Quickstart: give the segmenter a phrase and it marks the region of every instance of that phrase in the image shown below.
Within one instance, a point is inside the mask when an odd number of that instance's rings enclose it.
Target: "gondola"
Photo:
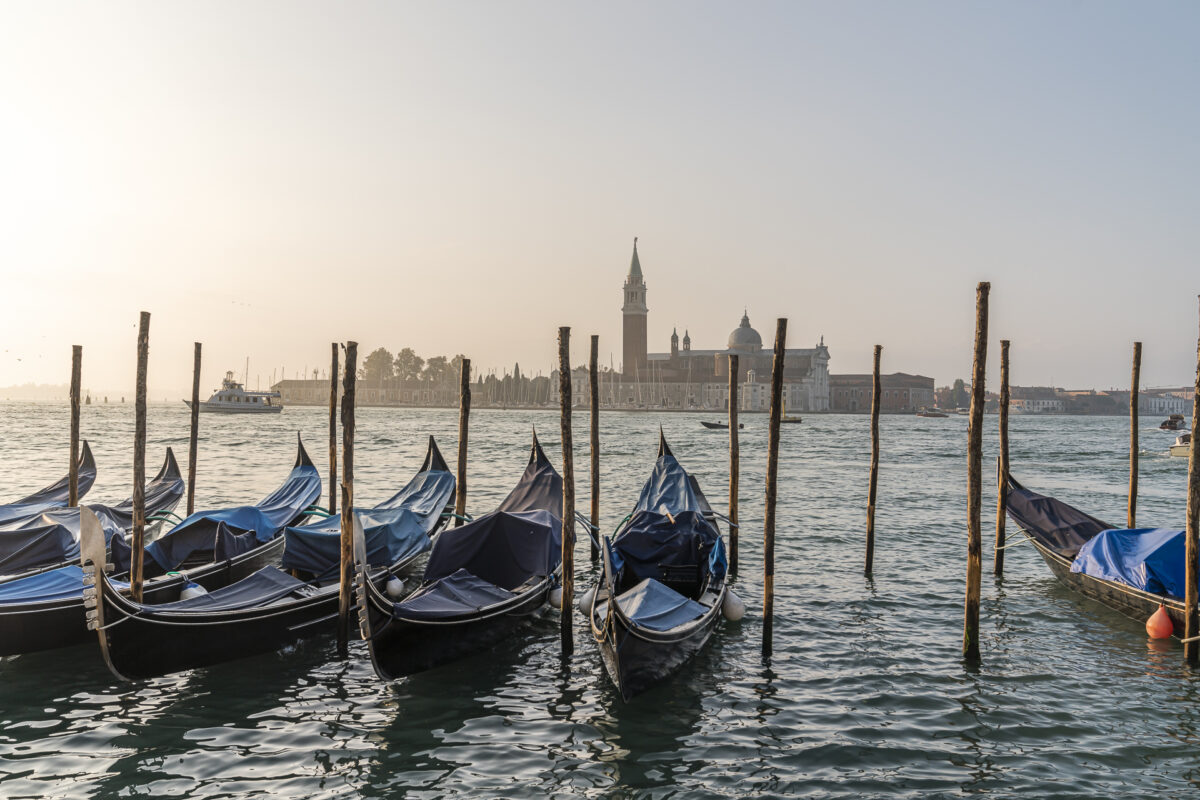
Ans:
[[[1082,548],[1098,536],[1135,536],[1144,531],[1128,531],[1106,523],[1054,498],[1042,495],[1027,489],[1009,474],[1006,484],[1006,504],[1008,516],[1018,524],[1058,580],[1069,588],[1116,611],[1133,619],[1145,621],[1161,606],[1165,607],[1178,632],[1184,628],[1184,599],[1165,590],[1159,592],[1144,590],[1120,581],[1099,577],[1072,569]],[[1180,549],[1177,568],[1182,569],[1183,555]]]
[[[51,507],[25,518],[10,520],[0,524],[0,583],[76,562],[79,557],[80,517],[78,508]],[[148,519],[171,512],[182,498],[184,485],[173,451],[168,447],[162,467],[145,487],[145,514]],[[118,505],[88,504],[88,508],[99,517],[107,544],[115,535],[124,538],[133,528],[133,499],[129,498]]]
[[[584,606],[605,667],[625,702],[680,670],[707,643],[721,616],[727,590],[725,546],[716,523],[716,517],[693,476],[683,470],[660,433],[658,460],[629,517],[612,540],[603,539],[604,560],[602,574]]]
[[[562,480],[544,454],[535,433],[528,464],[519,482],[495,511],[460,527],[443,531],[433,547],[420,586],[399,603],[386,595],[370,578],[365,538],[355,531],[354,552],[360,629],[376,672],[384,681],[419,672],[491,647],[509,637],[526,620],[544,609],[561,573]]]
[[[167,674],[271,651],[305,637],[333,632],[339,606],[340,515],[333,515],[311,525],[286,528],[281,568],[266,566],[237,582],[208,593],[179,599],[177,591],[171,600],[154,604],[132,602],[104,573],[103,539],[85,537],[82,564],[89,593],[88,610],[93,611],[104,661],[118,678],[132,680]],[[355,523],[366,528],[372,582],[380,587],[396,576],[405,576],[430,546],[430,537],[445,519],[446,504],[454,502],[455,479],[430,436],[427,455],[419,473],[399,492],[369,510],[357,510]]]
[[[0,505],[0,523],[7,523],[33,516],[48,508],[65,505],[69,499],[69,474],[54,483],[32,494],[11,503]],[[88,442],[84,440],[79,458],[77,484],[79,500],[83,498],[93,485],[97,474],[96,464]]]
[[[145,548],[143,602],[152,603],[177,596],[183,585],[191,581],[210,591],[225,586],[279,560],[283,545],[282,529],[305,518],[321,493],[320,476],[299,440],[295,465],[282,485],[257,505],[195,513]],[[82,570],[78,564],[59,568],[0,584],[0,656],[52,649],[87,642],[93,635],[86,626]],[[128,572],[132,550],[122,537],[112,537],[109,555],[117,576]]]
[[[701,421],[701,425],[708,429],[717,430],[728,430],[730,426],[726,423],[720,423],[704,421]],[[738,428],[743,429],[745,424],[739,423]]]

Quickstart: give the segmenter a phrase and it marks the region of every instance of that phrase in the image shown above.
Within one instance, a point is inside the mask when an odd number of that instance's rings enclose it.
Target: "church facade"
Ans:
[[[751,411],[769,410],[773,346],[764,347],[761,335],[752,327],[747,312],[729,335],[724,349],[694,349],[687,329],[681,341],[676,330],[672,332],[668,352],[648,352],[647,329],[648,314],[647,291],[635,240],[629,272],[624,283],[622,365],[608,386],[601,385],[601,402],[608,406],[629,408],[728,409],[730,355],[738,355],[736,383],[739,409]],[[830,410],[829,352],[822,339],[814,348],[787,348],[784,375],[784,403],[789,412]]]

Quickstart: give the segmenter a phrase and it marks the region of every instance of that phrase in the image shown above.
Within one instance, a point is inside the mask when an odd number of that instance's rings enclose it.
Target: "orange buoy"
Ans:
[[[1149,636],[1154,639],[1164,639],[1170,637],[1174,632],[1174,625],[1164,605],[1160,605],[1159,609],[1146,621],[1146,629]]]

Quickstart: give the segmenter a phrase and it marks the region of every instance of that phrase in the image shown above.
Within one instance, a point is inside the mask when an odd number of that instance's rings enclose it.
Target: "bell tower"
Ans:
[[[647,288],[644,282],[637,250],[637,240],[635,236],[632,259],[629,272],[623,286],[624,295],[623,314],[623,354],[622,369],[625,378],[634,379],[647,365],[647,323],[648,309],[646,303]]]

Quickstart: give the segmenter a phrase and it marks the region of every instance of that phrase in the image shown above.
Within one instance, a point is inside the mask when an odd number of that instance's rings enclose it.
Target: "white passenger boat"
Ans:
[[[234,380],[234,372],[228,371],[222,383],[221,389],[215,391],[208,401],[199,403],[200,411],[222,413],[278,413],[283,410],[280,394],[276,392],[246,391],[243,384]],[[187,405],[191,407],[191,401],[183,400]]]

